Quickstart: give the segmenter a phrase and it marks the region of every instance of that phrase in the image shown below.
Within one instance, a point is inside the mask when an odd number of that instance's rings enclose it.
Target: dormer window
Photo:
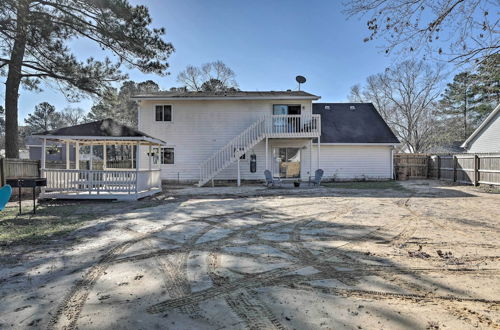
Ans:
[[[171,122],[172,120],[172,106],[170,105],[156,105],[155,110],[155,121]]]

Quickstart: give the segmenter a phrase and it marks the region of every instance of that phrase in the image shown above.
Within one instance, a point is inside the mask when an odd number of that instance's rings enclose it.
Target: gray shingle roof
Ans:
[[[317,99],[320,97],[303,91],[235,91],[213,92],[182,91],[162,91],[151,93],[134,95],[132,99],[163,98],[181,99],[186,98],[238,98],[263,98],[267,99],[278,98],[294,98]]]
[[[36,136],[50,135],[53,136],[77,136],[100,137],[143,137],[154,138],[149,135],[127,126],[121,124],[109,118],[103,120],[82,124],[34,134]]]
[[[321,114],[321,124],[322,128],[321,143],[392,143],[396,144],[400,142],[375,108],[372,103],[313,103],[313,114]],[[354,106],[354,110],[350,109]]]

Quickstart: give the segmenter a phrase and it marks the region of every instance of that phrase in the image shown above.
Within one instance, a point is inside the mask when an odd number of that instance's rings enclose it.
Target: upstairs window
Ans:
[[[155,121],[171,122],[172,120],[172,106],[170,105],[156,105],[155,110]]]

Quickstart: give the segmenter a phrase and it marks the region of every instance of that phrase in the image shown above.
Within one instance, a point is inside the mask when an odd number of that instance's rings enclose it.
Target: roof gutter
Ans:
[[[397,146],[402,144],[400,143],[321,143],[322,147],[324,145],[329,146],[327,145],[338,146]],[[317,142],[316,142],[312,144],[317,144]]]
[[[193,101],[202,100],[204,101],[209,100],[220,100],[224,101],[235,100],[318,100],[322,97],[316,96],[282,96],[270,97],[266,96],[258,97],[247,97],[243,96],[239,97],[233,97],[229,96],[225,97],[186,97],[150,96],[152,97],[144,96],[137,96],[135,97],[131,97],[130,99],[138,101],[145,100],[162,100],[160,101],[169,100],[167,101],[176,100],[195,100]]]
[[[156,138],[148,137],[119,137],[97,136],[70,136],[48,135],[31,135],[34,137],[44,139],[56,140],[91,141],[115,141],[128,142],[126,141],[135,142],[148,142],[148,144],[160,145],[164,145],[167,143]]]

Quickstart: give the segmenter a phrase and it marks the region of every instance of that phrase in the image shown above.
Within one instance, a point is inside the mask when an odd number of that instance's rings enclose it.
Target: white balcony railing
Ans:
[[[268,137],[318,137],[321,133],[321,115],[273,115],[268,117],[266,121],[268,127],[267,132]]]

